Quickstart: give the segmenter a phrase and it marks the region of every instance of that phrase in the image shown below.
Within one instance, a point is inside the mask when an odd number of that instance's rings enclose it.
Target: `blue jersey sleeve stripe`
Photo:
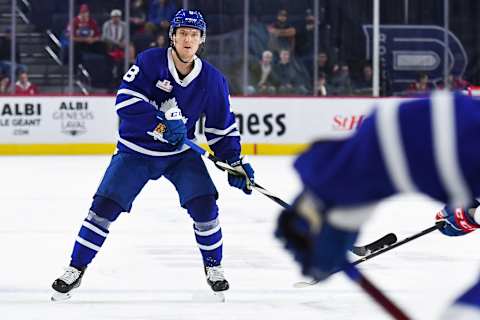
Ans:
[[[141,99],[147,102],[149,102],[149,99],[144,95],[140,93],[130,89],[121,89],[117,91],[117,96],[121,94],[130,95]]]
[[[414,192],[417,190],[409,172],[406,156],[401,138],[398,113],[399,109],[399,102],[392,100],[388,100],[380,104],[380,105],[377,109],[377,136],[379,140],[380,147],[388,173],[394,186],[398,192]]]
[[[142,99],[133,97],[127,100],[125,100],[115,105],[116,109],[118,110],[125,107],[132,105],[140,101],[144,101]]]
[[[224,129],[220,129],[212,128],[205,127],[204,131],[206,132],[204,133],[209,133],[217,135],[222,135],[224,136],[231,132],[229,131],[236,130],[237,128],[236,123],[234,123],[228,127]]]
[[[240,137],[240,133],[238,131],[234,131],[229,134],[225,136],[222,136],[217,138],[211,139],[207,139],[207,142],[209,146],[211,146],[215,144],[226,137],[232,136],[230,137],[236,136]]]
[[[456,141],[457,133],[456,135],[455,121],[454,96],[450,93],[443,91],[436,91],[431,98],[431,108],[432,126],[433,146],[436,164],[439,169],[439,175],[446,190],[449,195],[450,203],[455,206],[461,206],[466,205],[471,202],[472,197],[467,186],[459,165],[458,153]]]

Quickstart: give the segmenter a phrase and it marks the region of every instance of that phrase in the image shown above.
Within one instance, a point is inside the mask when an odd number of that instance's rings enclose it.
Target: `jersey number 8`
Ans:
[[[138,66],[134,65],[132,65],[130,69],[127,71],[123,77],[123,81],[124,80],[128,82],[129,82],[133,81],[135,77],[139,72],[140,70]]]

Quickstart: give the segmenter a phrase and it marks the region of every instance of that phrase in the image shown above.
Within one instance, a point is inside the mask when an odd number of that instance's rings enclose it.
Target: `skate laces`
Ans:
[[[207,273],[207,279],[208,279],[213,282],[225,280],[223,268],[220,266],[214,266],[212,267],[206,267]]]
[[[71,284],[75,281],[77,280],[81,273],[82,272],[73,267],[70,266],[65,268],[65,272],[59,279],[70,285]]]

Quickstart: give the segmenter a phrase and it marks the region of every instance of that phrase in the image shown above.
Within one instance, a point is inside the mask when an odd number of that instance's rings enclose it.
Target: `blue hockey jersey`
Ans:
[[[355,206],[371,203],[400,192],[422,192],[444,203],[460,206],[469,204],[473,198],[480,196],[480,101],[465,95],[440,91],[433,93],[431,97],[411,100],[386,100],[378,105],[375,111],[364,122],[354,135],[344,140],[336,141],[318,141],[296,160],[295,165],[305,186],[316,194],[328,207]]]
[[[172,57],[171,49],[155,48],[144,51],[138,55],[135,63],[127,72],[117,93],[116,104],[117,113],[120,119],[118,143],[117,147],[120,152],[138,153],[150,156],[168,156],[186,151],[189,147],[185,145],[179,150],[167,143],[163,143],[153,139],[147,132],[152,131],[158,124],[157,114],[158,110],[165,111],[173,107],[179,107],[186,121],[188,139],[195,139],[195,126],[203,113],[205,117],[205,134],[209,145],[218,157],[225,159],[230,159],[236,157],[240,154],[240,137],[236,124],[234,115],[230,109],[229,94],[227,81],[219,71],[207,62],[196,57],[193,69],[185,78],[180,79],[174,64]]]

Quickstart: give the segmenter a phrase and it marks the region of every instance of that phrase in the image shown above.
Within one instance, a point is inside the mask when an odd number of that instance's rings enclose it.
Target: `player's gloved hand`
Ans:
[[[146,132],[150,135],[155,139],[181,148],[184,143],[186,137],[187,129],[185,125],[181,111],[179,108],[171,108],[165,112],[159,111],[156,117],[159,119],[159,123],[152,132]]]
[[[347,251],[351,249],[358,235],[358,226],[351,228],[351,226],[338,226],[337,223],[339,216],[331,216],[336,214],[334,210],[328,212],[324,211],[322,202],[311,193],[305,190],[296,200],[291,208],[285,210],[280,214],[277,227],[275,232],[275,236],[284,242],[286,249],[291,252],[295,260],[301,265],[303,274],[312,277],[317,280],[324,280],[333,273],[343,268],[347,264],[346,255]]]
[[[247,161],[245,157],[239,157],[225,161],[236,170],[236,175],[228,171],[228,181],[231,186],[241,189],[244,193],[248,194],[252,194],[252,189],[254,185],[254,171],[250,164]]]
[[[478,207],[478,202],[476,202],[473,207],[461,208],[453,208],[446,206],[440,211],[436,214],[435,219],[437,223],[443,222],[443,227],[440,228],[439,231],[448,236],[459,236],[464,235],[473,231],[476,229],[480,228],[480,210]]]

